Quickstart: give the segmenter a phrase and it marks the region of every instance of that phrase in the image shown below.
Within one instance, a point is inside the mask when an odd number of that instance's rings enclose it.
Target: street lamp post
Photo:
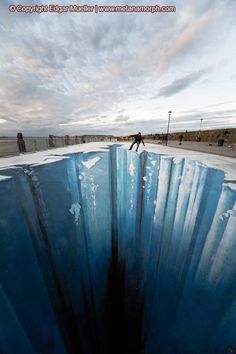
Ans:
[[[201,138],[201,131],[203,118],[201,118],[200,121],[199,133],[199,137],[198,139],[200,142]]]
[[[161,128],[161,135],[160,133],[161,137],[161,142],[163,145],[163,128]]]
[[[166,147],[168,143],[169,128],[170,126],[170,119],[172,112],[173,111],[169,111],[168,114],[169,114],[168,123],[167,131],[166,140]]]

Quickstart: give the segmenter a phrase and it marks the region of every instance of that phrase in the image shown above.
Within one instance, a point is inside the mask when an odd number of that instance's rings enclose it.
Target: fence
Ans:
[[[72,145],[85,143],[89,142],[104,141],[117,141],[113,136],[101,136],[97,135],[91,136],[87,135],[81,136],[71,136],[67,135],[63,137],[59,136],[49,135],[49,137],[23,137],[23,133],[18,133],[16,138],[12,137],[0,137],[0,157],[18,155],[22,153],[34,152],[41,151],[53,148],[58,148],[67,146]]]

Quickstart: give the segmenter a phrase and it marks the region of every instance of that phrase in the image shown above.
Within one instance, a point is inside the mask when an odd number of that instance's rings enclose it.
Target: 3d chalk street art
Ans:
[[[102,151],[72,152],[40,162],[3,167],[0,171],[0,354],[28,354],[32,353],[55,354],[73,353],[88,354],[128,353],[147,354],[228,353],[230,347],[236,343],[236,189],[226,181],[224,171],[184,157],[180,158],[144,151],[139,154],[112,144]]]

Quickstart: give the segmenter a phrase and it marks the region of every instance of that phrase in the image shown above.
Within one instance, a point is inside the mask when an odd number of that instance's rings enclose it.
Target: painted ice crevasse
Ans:
[[[68,154],[66,158],[41,164],[15,167],[0,170],[0,353],[9,354],[41,353],[46,354],[74,353],[89,354],[122,354],[227,353],[236,342],[236,191],[224,183],[224,173],[199,162],[144,152],[139,155],[112,145],[108,151]]]

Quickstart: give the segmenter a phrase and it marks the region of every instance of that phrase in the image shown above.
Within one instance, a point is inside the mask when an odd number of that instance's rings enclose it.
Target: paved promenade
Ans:
[[[183,141],[181,146],[180,144],[179,146],[179,141],[171,141],[171,139],[168,143],[168,146],[171,147],[201,152],[206,152],[204,153],[219,155],[236,158],[236,145],[233,150],[232,147],[225,143],[223,147],[216,146],[218,145],[214,143],[213,142],[211,147],[208,142],[203,142]],[[159,144],[159,142],[155,140],[146,140],[146,142],[154,143],[155,144]]]

